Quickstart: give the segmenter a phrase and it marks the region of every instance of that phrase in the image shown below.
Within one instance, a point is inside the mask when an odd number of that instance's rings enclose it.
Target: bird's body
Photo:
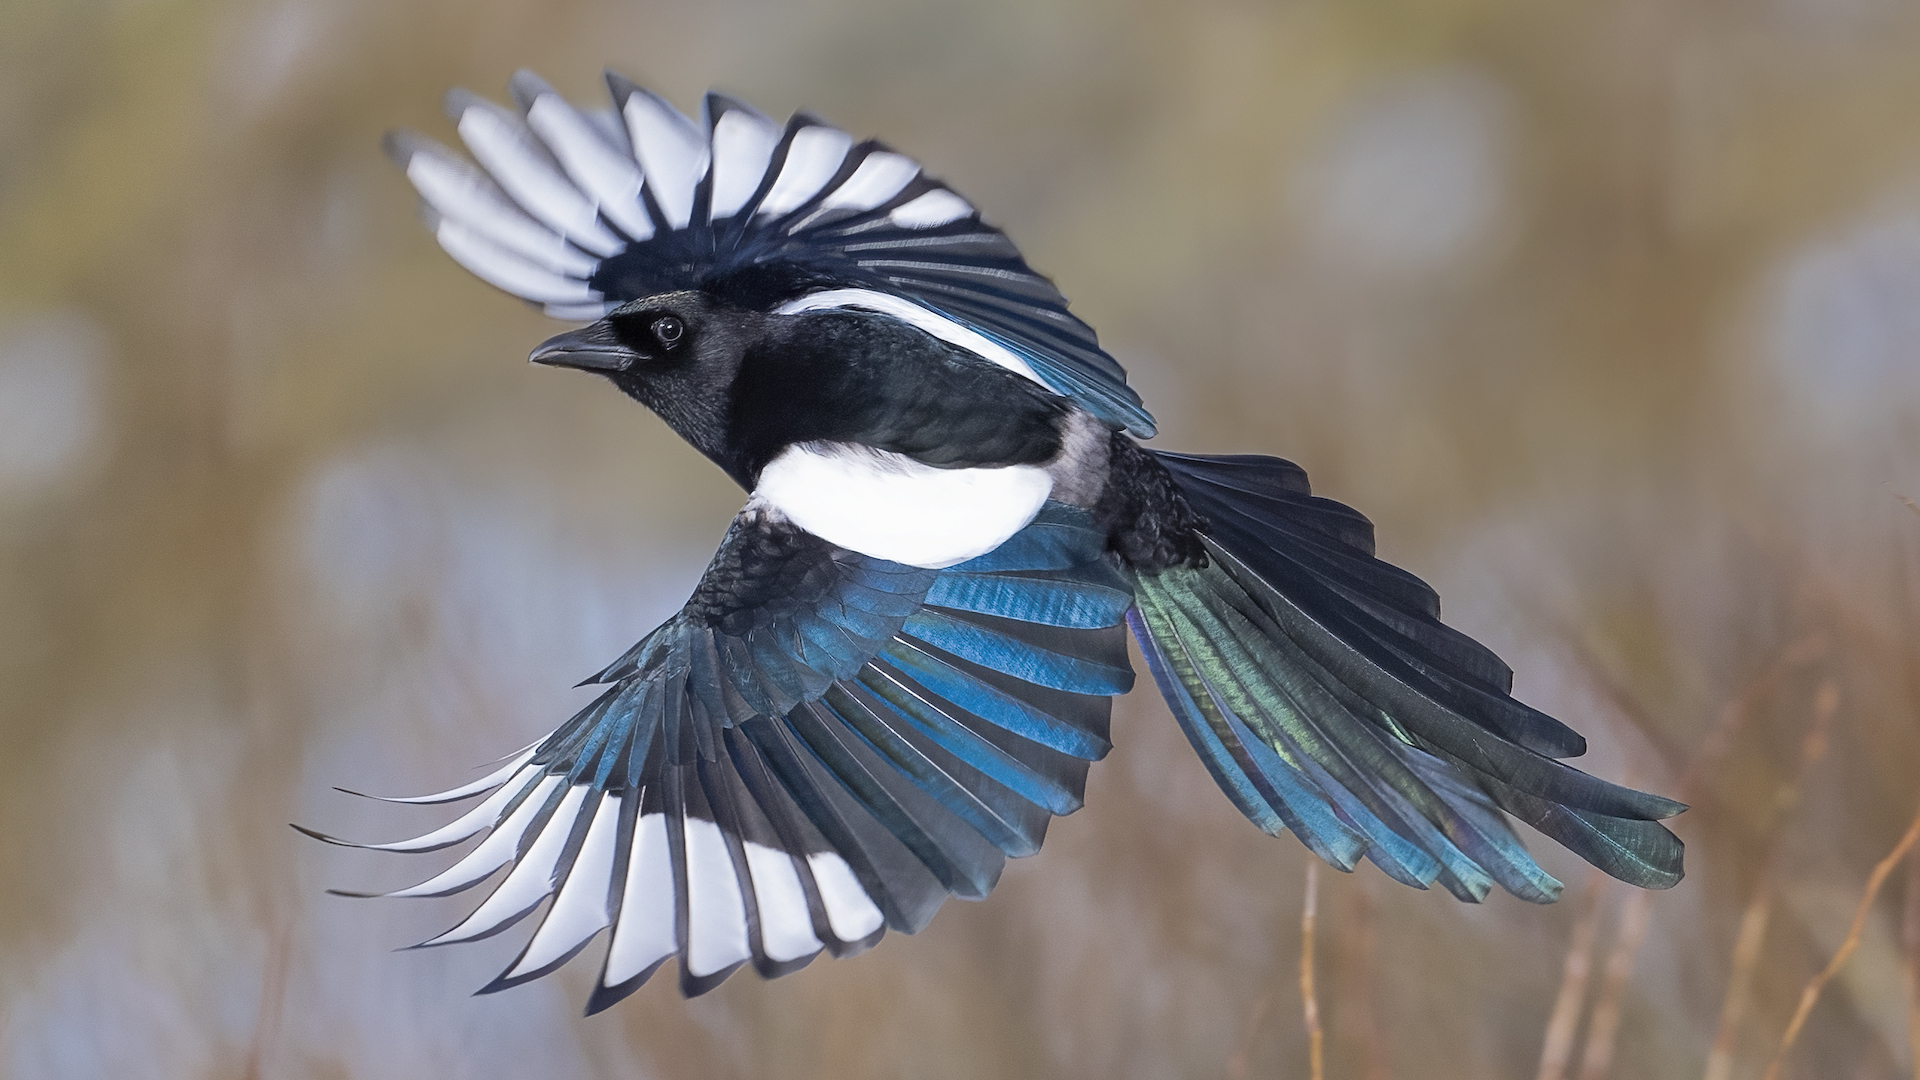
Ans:
[[[1373,558],[1371,524],[1351,509],[1311,495],[1299,468],[1271,457],[1203,458],[1146,450],[1153,421],[1083,322],[972,207],[905,157],[798,115],[783,130],[736,102],[710,96],[704,129],[614,76],[615,114],[583,115],[525,74],[513,83],[522,116],[459,94],[449,104],[484,174],[418,137],[396,137],[391,148],[425,198],[435,235],[469,270],[563,317],[594,320],[535,349],[534,361],[598,372],[653,411],[750,494],[684,610],[591,679],[608,690],[585,710],[488,779],[414,803],[488,796],[453,824],[383,850],[429,851],[488,833],[448,871],[399,895],[446,895],[512,867],[487,901],[433,944],[487,936],[552,901],[525,951],[489,990],[539,977],[612,928],[594,1009],[606,1007],[676,956],[683,992],[703,993],[748,961],[768,977],[920,927],[947,896],[985,897],[1006,858],[1037,852],[1050,817],[1079,807],[1088,764],[1107,752],[1110,699],[1133,685],[1123,626],[1131,628],[1177,720],[1229,799],[1267,832],[1290,831],[1343,870],[1367,857],[1395,879],[1477,901],[1494,885],[1543,903],[1560,891],[1513,836],[1502,812],[1520,817],[1616,876],[1654,888],[1680,879],[1680,843],[1656,822],[1679,804],[1598,781],[1555,761],[1585,751],[1577,733],[1508,697],[1512,673],[1489,651],[1440,623],[1437,598],[1420,580]]]

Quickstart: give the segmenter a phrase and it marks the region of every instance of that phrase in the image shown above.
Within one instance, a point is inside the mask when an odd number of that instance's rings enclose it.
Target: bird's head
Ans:
[[[629,395],[647,405],[696,448],[724,464],[728,449],[727,413],[732,385],[748,348],[764,335],[767,315],[730,303],[704,290],[682,290],[643,297],[625,304],[594,324],[549,338],[530,353],[532,363],[575,368],[603,375]]]

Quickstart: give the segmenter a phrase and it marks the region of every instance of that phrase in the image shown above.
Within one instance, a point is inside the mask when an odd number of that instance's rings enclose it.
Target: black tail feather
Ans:
[[[1562,723],[1509,697],[1512,671],[1490,650],[1440,622],[1438,596],[1423,581],[1374,557],[1370,522],[1349,507],[1311,495],[1303,470],[1280,459],[1246,456],[1216,458],[1156,453],[1198,515],[1210,563],[1135,574],[1140,616],[1133,622],[1163,693],[1222,787],[1249,818],[1272,832],[1283,824],[1334,865],[1349,869],[1361,850],[1391,875],[1416,886],[1436,881],[1463,899],[1478,900],[1494,882],[1529,901],[1551,901],[1561,889],[1527,854],[1500,811],[1516,816],[1617,878],[1648,888],[1668,888],[1682,878],[1682,845],[1658,820],[1684,810],[1679,803],[1598,780],[1553,759],[1582,754],[1585,740]]]

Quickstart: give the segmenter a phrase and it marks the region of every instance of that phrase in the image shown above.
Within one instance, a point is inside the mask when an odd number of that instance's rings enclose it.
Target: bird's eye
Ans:
[[[685,331],[682,321],[675,316],[667,315],[656,319],[651,325],[651,333],[664,349],[672,350],[682,339]]]

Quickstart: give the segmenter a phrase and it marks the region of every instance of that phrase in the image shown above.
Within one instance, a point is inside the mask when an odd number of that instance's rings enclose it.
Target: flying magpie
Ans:
[[[1008,858],[1036,853],[1051,818],[1080,808],[1088,765],[1108,752],[1111,697],[1130,690],[1129,630],[1175,719],[1229,801],[1266,833],[1289,832],[1342,871],[1366,858],[1395,880],[1477,902],[1496,884],[1526,901],[1552,902],[1562,887],[1533,861],[1508,823],[1517,817],[1615,877],[1652,889],[1681,880],[1682,843],[1659,823],[1683,805],[1601,781],[1559,762],[1586,750],[1580,734],[1510,697],[1511,671],[1493,652],[1440,622],[1437,594],[1418,578],[1375,558],[1371,522],[1347,506],[1313,495],[1299,466],[1268,456],[1193,456],[1146,449],[1155,421],[1065,298],[970,203],[907,157],[801,112],[783,126],[727,96],[708,94],[699,123],[618,75],[608,74],[614,108],[583,112],[525,71],[512,78],[513,110],[455,90],[447,108],[474,161],[411,132],[389,135],[386,148],[421,194],[426,225],[453,259],[484,280],[563,319],[589,324],[539,344],[531,361],[593,373],[644,404],[749,494],[685,608],[591,678],[603,694],[486,778],[403,804],[481,800],[446,826],[375,850],[423,853],[486,835],[450,868],[393,896],[448,896],[508,871],[464,921],[422,945],[469,941],[497,933],[547,905],[528,943],[485,993],[544,976],[610,931],[589,1013],[609,1007],[674,957],[683,994],[704,994],[746,963],[770,978],[922,928],[947,897],[984,898]]]

